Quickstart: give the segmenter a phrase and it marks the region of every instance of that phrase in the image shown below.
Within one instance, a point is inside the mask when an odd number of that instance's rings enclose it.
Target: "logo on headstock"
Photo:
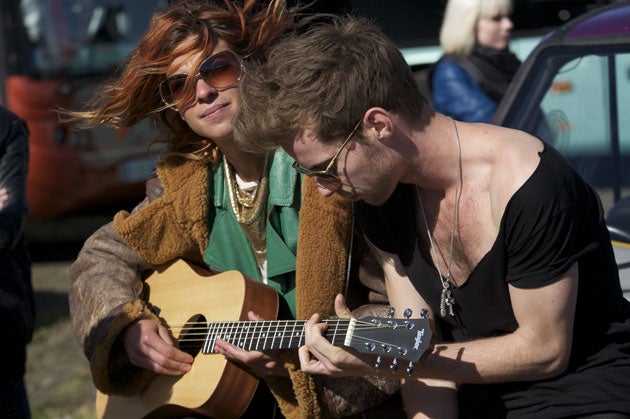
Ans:
[[[418,350],[422,342],[424,335],[424,329],[419,329],[415,338],[414,347],[413,345],[414,350]]]

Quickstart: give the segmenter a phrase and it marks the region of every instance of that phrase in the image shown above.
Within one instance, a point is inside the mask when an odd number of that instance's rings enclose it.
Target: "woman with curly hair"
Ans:
[[[339,200],[324,200],[317,194],[315,183],[296,174],[291,167],[292,159],[282,151],[264,154],[247,153],[236,147],[232,137],[233,121],[239,110],[239,80],[250,64],[264,60],[265,48],[294,26],[302,9],[288,6],[284,0],[272,0],[264,5],[257,1],[180,1],[155,14],[147,33],[132,52],[118,77],[103,87],[85,111],[63,111],[70,121],[82,129],[103,124],[117,128],[130,127],[146,118],[152,119],[165,135],[166,150],[159,158],[156,173],[147,183],[146,198],[130,213],[121,210],[112,222],[100,228],[88,239],[70,270],[71,286],[69,298],[73,327],[89,360],[95,385],[103,394],[131,397],[143,392],[158,374],[182,378],[194,366],[192,354],[179,349],[171,334],[147,302],[144,278],[179,259],[214,272],[235,270],[274,289],[279,297],[278,319],[306,318],[314,312],[333,313],[332,296],[347,289],[349,298],[356,294],[357,307],[369,302],[367,288],[355,280],[359,263],[350,263],[349,254],[359,257],[359,246],[352,244],[351,206]],[[354,414],[377,404],[396,390],[398,381],[357,378],[351,386],[338,380],[317,380],[300,372],[296,351],[248,351],[222,340],[209,349],[233,361],[225,369],[227,375],[250,374],[263,380],[243,416],[270,417],[322,417]],[[180,412],[225,417],[212,399],[200,410]],[[219,296],[227,305],[232,304],[228,293]],[[249,311],[249,320],[261,320],[259,315]],[[191,287],[190,299],[198,298]],[[241,402],[244,411],[248,400]]]

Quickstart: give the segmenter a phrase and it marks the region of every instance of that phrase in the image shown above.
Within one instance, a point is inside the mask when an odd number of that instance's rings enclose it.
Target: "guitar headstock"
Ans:
[[[431,347],[432,332],[428,318],[393,318],[391,316],[386,318],[376,317],[367,317],[356,320],[352,329],[351,335],[345,345],[353,348],[360,352],[387,356],[402,360],[413,362],[419,361],[425,351]]]

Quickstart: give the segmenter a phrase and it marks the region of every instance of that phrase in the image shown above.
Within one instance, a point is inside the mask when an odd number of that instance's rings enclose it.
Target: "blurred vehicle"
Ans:
[[[417,70],[435,62],[441,55],[438,37],[444,10],[447,0],[316,0],[313,5],[316,10],[335,13],[342,12],[358,13],[374,19],[399,47],[412,69]],[[518,57],[524,58],[546,33],[569,20],[592,9],[610,3],[610,0],[514,0],[514,9],[512,18],[515,28],[511,48]]]
[[[54,109],[60,107],[78,110],[93,96],[99,83],[115,73],[118,65],[135,45],[148,26],[150,17],[157,8],[166,4],[165,0],[148,0],[125,2],[118,0],[1,0],[0,5],[0,79],[1,103],[26,120],[30,131],[30,167],[28,181],[28,197],[31,208],[31,218],[47,219],[77,211],[120,202],[136,201],[144,195],[144,184],[149,172],[153,170],[160,147],[146,148],[156,137],[155,128],[146,122],[125,130],[118,130],[102,127],[84,131],[73,131],[63,124]]]
[[[85,131],[71,131],[53,110],[58,106],[77,110],[94,94],[99,83],[116,72],[117,67],[146,30],[151,13],[168,4],[169,0],[0,0],[0,102],[26,120],[31,132],[31,154],[28,188],[31,218],[48,219],[105,206],[117,207],[119,203],[132,203],[144,196],[144,181],[154,166],[160,147],[153,146],[147,151],[147,146],[156,136],[155,128],[146,122],[126,130],[118,131],[103,127]],[[446,0],[316,0],[310,3],[313,11],[328,12],[356,12],[375,19],[400,47],[407,60],[414,69],[425,67],[435,61],[440,54],[437,38]],[[568,19],[605,3],[610,0],[515,0],[514,20],[516,27],[512,48],[521,58],[527,54],[544,33]]]
[[[622,1],[591,11],[563,25],[544,38],[521,66],[494,116],[493,123],[526,131],[551,144],[560,151],[598,192],[605,210],[619,268],[624,295],[630,300],[630,117],[630,15],[630,2]]]
[[[420,90],[426,98],[431,98],[431,90],[428,78],[431,64],[435,63],[442,55],[442,50],[439,44],[439,33],[447,0],[315,0],[311,5],[312,10],[333,13],[353,13],[363,15],[374,20],[397,45],[413,71]],[[515,25],[509,49],[523,61],[546,34],[567,21],[596,8],[610,3],[614,0],[514,0],[514,8],[511,18]]]

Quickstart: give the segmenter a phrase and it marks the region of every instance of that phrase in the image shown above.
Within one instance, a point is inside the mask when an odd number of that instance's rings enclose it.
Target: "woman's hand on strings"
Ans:
[[[132,364],[161,374],[170,375],[182,375],[190,370],[194,358],[189,354],[178,349],[174,344],[169,334],[167,329],[156,321],[151,319],[141,319],[129,325],[125,330],[123,336],[123,344],[129,359]]]
[[[240,348],[226,341],[220,340],[215,341],[215,352],[224,355],[228,360],[244,366],[254,374],[260,377],[275,376],[283,376],[288,377],[288,372],[285,367],[281,355],[286,352],[284,350],[250,351]],[[250,310],[248,313],[249,320],[256,321],[262,321],[266,320]]]

